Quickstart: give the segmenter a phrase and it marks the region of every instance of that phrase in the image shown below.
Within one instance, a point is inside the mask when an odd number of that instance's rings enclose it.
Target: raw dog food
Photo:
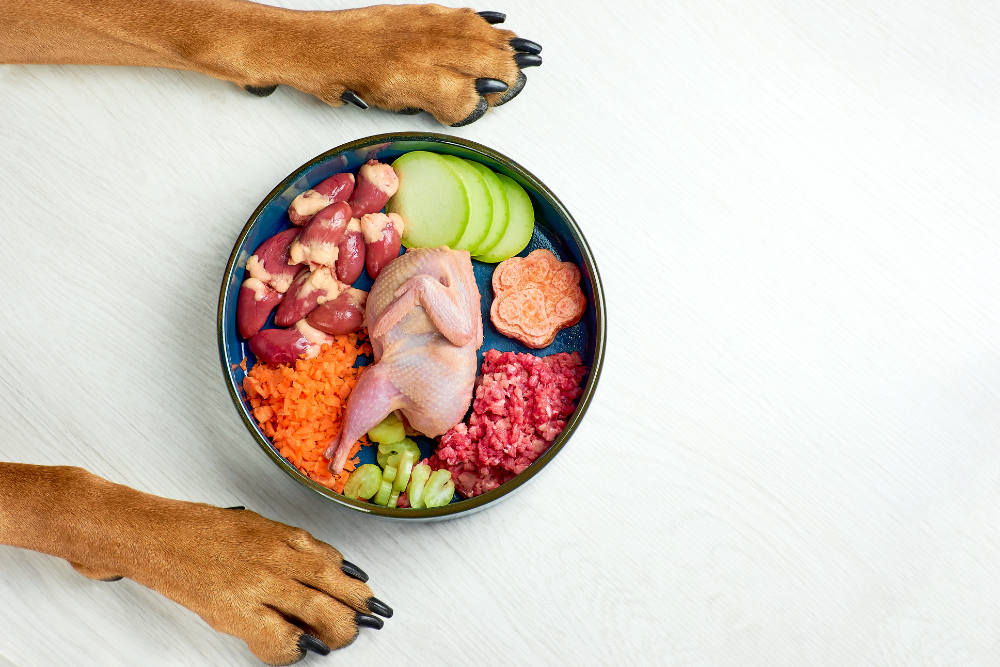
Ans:
[[[242,287],[237,311],[241,331],[260,361],[243,381],[255,418],[283,455],[316,481],[340,492],[354,466],[365,422],[399,407],[408,429],[414,422],[429,437],[441,432],[436,453],[427,462],[442,475],[465,497],[478,495],[511,480],[551,447],[574,409],[587,370],[578,353],[545,356],[487,351],[480,376],[475,378],[475,351],[482,339],[477,292],[467,253],[441,248],[410,251],[386,279],[374,309],[365,292],[348,287],[366,267],[374,279],[398,256],[402,226],[396,216],[377,212],[398,185],[392,168],[372,160],[357,175],[337,174],[296,199],[288,215],[301,229],[287,230],[264,242],[247,264],[250,276]],[[534,348],[549,346],[559,330],[578,322],[586,306],[577,266],[538,249],[525,258],[510,258],[494,271],[491,317],[499,331]],[[351,367],[362,349],[343,333],[359,331],[364,323],[372,328],[376,363],[363,374]],[[260,330],[271,310],[278,306],[275,323],[288,329]],[[468,422],[456,423],[471,397],[475,399]],[[411,505],[401,488],[396,494],[400,508]],[[280,421],[283,416],[314,421],[308,424]],[[451,363],[467,356],[474,365]],[[427,336],[442,338],[437,345],[427,343]]]
[[[359,222],[366,246],[366,261],[368,273],[373,279],[377,278],[383,267],[399,256],[401,245],[401,237],[404,227],[403,219],[394,213],[376,213],[364,215]]]
[[[355,176],[350,173],[341,173],[328,178],[295,198],[289,208],[288,213],[290,221],[295,225],[301,226],[308,222],[317,212],[330,205],[337,202],[345,201],[352,195],[355,185]]]
[[[280,302],[300,269],[297,263],[290,262],[290,247],[298,234],[298,230],[292,229],[279,233],[264,241],[247,261],[246,270],[250,274],[241,286],[237,301],[237,320],[240,334],[248,340],[260,331],[274,307]]]
[[[340,431],[347,398],[354,386],[361,369],[353,368],[358,356],[371,353],[370,347],[355,334],[335,336],[332,344],[323,347],[319,355],[312,359],[300,359],[288,365],[271,366],[258,362],[243,379],[243,386],[255,419],[282,456],[315,481],[339,492],[357,463],[356,449],[350,452],[342,474],[335,476],[328,471],[329,461],[323,455],[324,450]]]
[[[587,371],[578,353],[560,353],[546,357],[490,350],[485,353],[481,376],[477,378],[472,412],[466,423],[460,423],[441,437],[436,453],[430,460],[431,468],[450,470],[458,492],[467,498],[484,493],[512,479],[546,451],[565,426],[567,418],[573,413],[576,399],[582,394],[579,385]]]
[[[586,307],[586,299],[579,286],[580,270],[572,262],[559,262],[548,249],[536,249],[525,258],[513,257],[499,264],[492,275],[494,298],[490,311],[491,321],[500,333],[520,341],[530,348],[539,349],[551,344],[559,330],[575,325],[580,319]]]
[[[445,248],[422,248],[409,250],[384,268],[374,283],[367,300],[365,319],[376,362],[363,373],[349,401],[340,442],[332,444],[326,453],[333,473],[339,473],[355,441],[393,411],[399,410],[413,428],[429,437],[441,435],[462,419],[471,401],[476,372],[476,353],[483,340],[480,300],[469,253]]]

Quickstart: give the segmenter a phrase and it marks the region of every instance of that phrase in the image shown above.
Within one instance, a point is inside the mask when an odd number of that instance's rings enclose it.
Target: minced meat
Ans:
[[[472,412],[466,423],[458,424],[440,438],[436,454],[429,460],[433,469],[450,469],[457,491],[468,498],[486,492],[512,479],[546,451],[564,427],[582,391],[579,386],[587,371],[578,353],[560,353],[545,357],[492,350],[485,352],[481,375],[476,381]]]

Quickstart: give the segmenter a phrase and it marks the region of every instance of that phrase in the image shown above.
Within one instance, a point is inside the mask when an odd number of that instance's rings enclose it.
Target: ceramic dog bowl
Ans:
[[[580,423],[596,389],[604,354],[605,334],[605,306],[596,264],[583,236],[568,211],[541,181],[504,155],[473,142],[445,135],[418,133],[392,133],[365,138],[337,147],[311,160],[279,183],[254,211],[236,241],[222,281],[217,320],[222,369],[232,401],[253,439],[281,470],[300,483],[345,508],[382,517],[413,521],[437,520],[471,514],[503,499],[532,479],[563,449]],[[355,171],[369,159],[390,163],[398,156],[417,149],[473,159],[517,181],[531,197],[537,219],[534,234],[522,257],[537,248],[548,248],[562,261],[572,261],[582,270],[581,286],[589,304],[580,323],[559,333],[553,344],[543,350],[531,350],[495,331],[488,314],[493,297],[491,279],[495,265],[472,261],[481,296],[485,339],[478,358],[481,366],[483,352],[492,349],[548,355],[560,352],[578,351],[589,369],[576,409],[548,451],[514,479],[485,494],[465,500],[457,495],[450,505],[431,509],[387,508],[345,497],[315,482],[283,458],[255,422],[241,384],[245,373],[238,365],[245,357],[248,369],[257,361],[245,341],[239,336],[236,323],[236,304],[248,257],[264,240],[291,226],[286,213],[292,199],[335,173]],[[362,463],[374,462],[374,447],[365,447],[360,455]],[[372,282],[364,272],[354,286],[368,291]],[[423,438],[420,446],[425,457],[433,452],[433,442]]]

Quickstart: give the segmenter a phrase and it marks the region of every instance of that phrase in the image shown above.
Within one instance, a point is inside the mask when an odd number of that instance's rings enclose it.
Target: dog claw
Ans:
[[[500,106],[511,100],[521,92],[526,84],[527,78],[523,72],[519,72],[518,78],[514,85],[509,88],[508,90],[494,106]]]
[[[473,112],[467,117],[461,121],[458,122],[451,125],[451,127],[462,127],[470,124],[481,118],[485,114],[489,107],[487,102],[484,97],[480,97],[480,100]]]
[[[370,597],[367,601],[367,606],[372,613],[388,618],[392,617],[393,611],[389,606],[376,598]]]
[[[352,104],[364,110],[368,109],[369,105],[362,100],[356,93],[348,89],[341,95],[341,99],[343,102]]]
[[[542,63],[542,59],[540,55],[529,53],[519,52],[514,55],[514,59],[518,67],[522,69],[529,67],[540,66]]]
[[[343,560],[341,568],[342,572],[348,576],[366,583],[369,579],[367,574],[357,566],[345,560]]]
[[[422,113],[422,110],[417,108],[408,107],[394,112],[400,115],[416,115]]]
[[[478,93],[485,95],[486,94],[503,92],[508,89],[508,85],[504,82],[496,79],[488,78],[476,78],[475,87]]]
[[[262,97],[266,97],[272,94],[278,86],[276,85],[259,87],[250,85],[244,86],[244,90],[255,96]]]
[[[530,40],[522,38],[511,39],[509,43],[511,47],[520,52],[525,52],[536,55],[541,53],[542,49],[542,46]]]
[[[323,656],[328,655],[332,650],[323,642],[317,638],[309,634],[303,634],[299,637],[298,644],[299,649],[303,651],[311,651]]]
[[[384,621],[378,617],[360,613],[356,613],[355,619],[358,626],[372,628],[378,630],[384,626]]]
[[[243,510],[247,509],[243,506],[233,506],[231,507],[227,507],[223,509],[232,510]]]
[[[505,22],[506,17],[505,13],[494,11],[482,11],[476,13],[490,24],[497,24]]]

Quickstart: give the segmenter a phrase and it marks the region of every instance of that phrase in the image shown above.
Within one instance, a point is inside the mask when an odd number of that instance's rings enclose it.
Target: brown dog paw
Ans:
[[[46,552],[67,559],[80,574],[105,581],[122,576],[154,590],[197,613],[211,628],[241,638],[260,659],[273,666],[298,662],[308,650],[322,653],[351,644],[363,628],[380,628],[384,622],[374,614],[389,617],[393,611],[374,596],[363,570],[344,560],[340,552],[301,529],[275,522],[245,508],[222,508],[156,497],[105,481],[78,469],[70,469],[65,478],[81,489],[68,516],[66,530],[56,532],[75,535],[69,543],[48,531],[39,534]]]
[[[493,95],[493,99],[488,98],[492,106],[500,106],[508,102],[518,95],[523,89],[527,82],[527,77],[523,72],[519,72],[517,82],[502,94]]]
[[[244,86],[245,90],[252,95],[259,97],[266,97],[272,94],[277,89],[277,85],[263,86],[256,86],[248,85]]]
[[[170,567],[169,574],[158,567],[146,568],[137,580],[195,611],[215,629],[242,638],[259,658],[270,665],[294,664],[309,650],[323,655],[354,642],[362,627],[380,629],[384,622],[372,614],[391,615],[392,610],[374,597],[360,568],[344,560],[336,549],[318,540],[304,530],[277,523],[248,510],[233,512],[197,505],[170,503],[181,520],[179,527],[190,555],[182,557],[179,549],[161,563]]]
[[[259,72],[255,79],[271,78],[316,96],[334,107],[349,103],[362,108],[373,106],[401,113],[428,112],[444,124],[457,127],[479,120],[491,106],[500,106],[522,91],[526,80],[520,69],[541,64],[541,45],[494,26],[504,18],[503,14],[429,5],[382,5],[364,8],[329,12],[288,12],[284,17],[282,40],[266,47],[260,61],[279,64],[283,71]]]
[[[73,569],[83,576],[96,581],[107,582],[114,582],[122,580],[123,576],[119,575],[107,570],[92,568],[76,562],[70,562]]]

